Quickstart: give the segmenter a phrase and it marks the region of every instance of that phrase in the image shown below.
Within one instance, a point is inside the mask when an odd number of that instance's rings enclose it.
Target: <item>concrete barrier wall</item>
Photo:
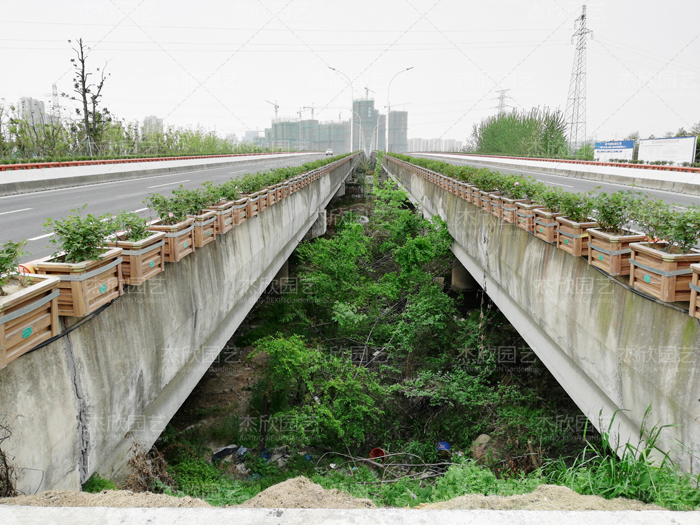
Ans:
[[[8,171],[0,173],[0,196],[17,195],[86,185],[154,177],[163,175],[237,166],[244,164],[258,164],[278,159],[282,161],[293,156],[308,156],[319,155],[316,153],[295,153],[291,154],[274,154],[256,155],[225,158],[159,161],[139,163],[95,165],[75,167],[64,167]]]
[[[597,427],[607,427],[614,413],[618,411],[613,429],[622,441],[637,442],[645,411],[651,406],[647,429],[657,423],[679,425],[664,430],[659,448],[670,453],[685,471],[698,471],[700,466],[692,460],[700,451],[700,323],[681,309],[660,304],[636,293],[588,265],[586,259],[574,257],[467,202],[385,158],[384,167],[422,207],[425,215],[438,215],[446,220],[455,242],[452,252],[483,288],[581,409]]]
[[[150,447],[236,330],[263,291],[322,213],[360,158],[356,156],[325,175],[177,263],[167,265],[164,273],[139,287],[134,287],[111,306],[51,345],[17,359],[0,372],[0,420],[13,434],[1,445],[19,474],[19,489],[27,493],[51,489],[77,489],[95,470],[107,477],[118,477],[134,443]]]
[[[640,188],[678,193],[695,196],[700,196],[700,178],[697,173],[673,172],[649,169],[621,168],[590,165],[568,164],[564,161],[558,164],[533,161],[526,161],[494,159],[464,155],[425,154],[438,160],[445,157],[475,162],[496,170],[499,168],[516,169],[520,168],[529,171],[600,182],[632,186]],[[615,174],[614,171],[625,171],[626,175]]]

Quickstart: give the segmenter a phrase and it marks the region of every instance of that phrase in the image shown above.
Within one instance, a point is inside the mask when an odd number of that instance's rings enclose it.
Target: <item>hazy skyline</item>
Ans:
[[[414,0],[333,2],[316,0],[248,1],[244,2],[139,0],[127,2],[106,0],[53,2],[37,0],[31,3],[3,2],[0,55],[4,68],[0,97],[14,104],[22,95],[49,101],[52,83],[57,82],[59,91],[71,90],[71,59],[74,55],[67,40],[82,37],[91,47],[90,68],[106,66],[111,75],[104,89],[104,103],[117,117],[141,122],[147,114],[164,118],[167,126],[203,125],[224,135],[269,127],[275,109],[265,100],[278,101],[281,117],[296,118],[299,107],[315,105],[317,119],[324,120],[349,119],[350,93],[346,80],[329,69],[334,66],[352,79],[356,99],[364,96],[368,86],[379,110],[385,112],[389,79],[404,68],[415,68],[396,77],[391,87],[391,106],[409,111],[409,137],[466,140],[474,123],[495,112],[497,89],[509,89],[509,105],[528,110],[539,105],[565,109],[574,52],[571,37],[582,3],[560,2],[470,2],[451,0]],[[667,3],[625,0],[588,3],[588,26],[595,34],[588,44],[588,136],[611,141],[638,130],[643,137],[689,127],[700,120],[700,30],[697,26],[700,4],[690,0],[678,0]]]

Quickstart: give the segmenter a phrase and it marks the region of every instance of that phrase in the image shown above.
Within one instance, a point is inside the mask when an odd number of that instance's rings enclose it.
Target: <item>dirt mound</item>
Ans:
[[[131,508],[147,508],[178,507],[195,508],[212,507],[204,500],[188,497],[180,498],[161,494],[145,493],[136,493],[129,491],[109,490],[94,494],[90,493],[61,490],[52,490],[33,495],[20,496],[11,498],[0,498],[0,504],[29,506],[66,507],[108,507]]]
[[[618,498],[607,500],[599,496],[583,496],[566,487],[551,485],[541,485],[531,493],[506,497],[498,496],[486,496],[479,494],[472,494],[459,497],[444,502],[420,505],[418,509],[479,509],[502,510],[551,510],[574,511],[594,510],[603,511],[622,511],[665,510],[657,506],[623,498]]]
[[[360,509],[375,508],[375,504],[371,500],[355,498],[348,494],[335,489],[327,490],[304,477],[300,476],[270,487],[244,503],[239,507],[256,508],[285,508],[308,509]]]

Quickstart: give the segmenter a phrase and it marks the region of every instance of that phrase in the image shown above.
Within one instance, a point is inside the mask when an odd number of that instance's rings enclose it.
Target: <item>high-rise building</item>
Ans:
[[[20,117],[27,122],[34,125],[42,125],[50,123],[46,115],[44,102],[30,97],[21,97],[19,104],[19,109]]]
[[[154,132],[163,132],[163,119],[152,115],[144,118],[142,130],[143,133],[146,134]]]
[[[404,111],[391,111],[389,114],[389,139],[388,152],[405,153],[409,149],[407,133],[408,131],[408,112]]]

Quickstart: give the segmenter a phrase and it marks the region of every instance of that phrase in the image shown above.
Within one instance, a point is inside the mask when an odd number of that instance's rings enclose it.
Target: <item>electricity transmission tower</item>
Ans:
[[[575,24],[576,31],[572,37],[572,43],[576,42],[576,48],[566,108],[566,117],[569,128],[569,145],[572,150],[580,148],[586,140],[586,42],[588,33],[593,37],[593,32],[586,27],[586,5],[583,5],[582,14],[576,19]]]
[[[506,94],[509,90],[510,89],[502,89],[504,90],[499,90],[495,91],[499,94],[498,101],[498,105],[497,110],[499,115],[505,113],[507,105],[506,104],[506,98],[508,98]]]

